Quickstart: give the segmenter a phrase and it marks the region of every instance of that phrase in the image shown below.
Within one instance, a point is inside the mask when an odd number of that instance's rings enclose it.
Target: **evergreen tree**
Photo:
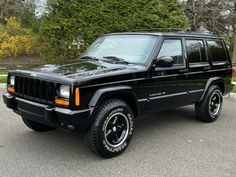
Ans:
[[[89,44],[99,36],[105,33],[127,31],[132,31],[140,29],[174,28],[179,28],[184,29],[188,28],[188,23],[187,18],[184,12],[184,8],[183,4],[175,0],[165,0],[161,1],[157,0],[118,0],[120,1],[112,0],[55,0],[50,0],[49,3],[48,13],[43,18],[40,31],[41,41],[41,53],[47,62],[58,62],[73,58],[78,56],[81,50],[80,50],[70,45],[83,40],[86,46]]]

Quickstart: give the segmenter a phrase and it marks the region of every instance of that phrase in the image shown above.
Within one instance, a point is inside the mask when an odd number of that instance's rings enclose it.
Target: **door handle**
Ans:
[[[209,66],[206,67],[204,67],[204,70],[208,70],[212,68]]]
[[[183,69],[178,71],[181,73],[184,73],[190,71],[187,69]]]

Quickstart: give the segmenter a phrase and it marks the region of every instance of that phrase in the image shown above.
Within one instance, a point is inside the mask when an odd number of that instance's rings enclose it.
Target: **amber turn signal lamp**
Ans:
[[[69,106],[69,101],[68,100],[64,100],[60,99],[56,98],[58,99],[55,99],[55,103],[59,105],[68,106]]]
[[[75,93],[75,105],[78,106],[80,105],[80,92],[79,88],[76,88]]]
[[[13,93],[15,92],[15,89],[13,87],[9,87],[8,85],[7,90],[8,92]]]

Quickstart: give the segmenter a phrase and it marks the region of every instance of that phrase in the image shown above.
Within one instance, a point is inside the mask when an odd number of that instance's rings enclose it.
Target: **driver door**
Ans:
[[[163,57],[171,57],[175,60],[173,66],[169,67],[158,67],[154,65],[152,66],[150,74],[150,80],[148,88],[149,106],[150,111],[158,110],[162,110],[166,109],[185,105],[187,101],[187,71],[186,65],[184,48],[183,42],[184,42],[182,38],[163,38],[162,45],[159,52],[157,59]]]

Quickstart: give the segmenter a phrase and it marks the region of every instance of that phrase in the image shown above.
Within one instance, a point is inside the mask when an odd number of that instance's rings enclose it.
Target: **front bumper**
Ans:
[[[90,124],[90,113],[91,113],[90,109],[75,111],[70,110],[68,109],[56,107],[50,107],[47,105],[42,104],[29,101],[16,97],[13,96],[7,93],[2,96],[4,97],[3,98],[4,102],[8,108],[13,109],[13,111],[20,115],[24,118],[27,119],[43,124],[55,127],[62,128],[74,127],[78,130],[83,131],[87,130]]]

